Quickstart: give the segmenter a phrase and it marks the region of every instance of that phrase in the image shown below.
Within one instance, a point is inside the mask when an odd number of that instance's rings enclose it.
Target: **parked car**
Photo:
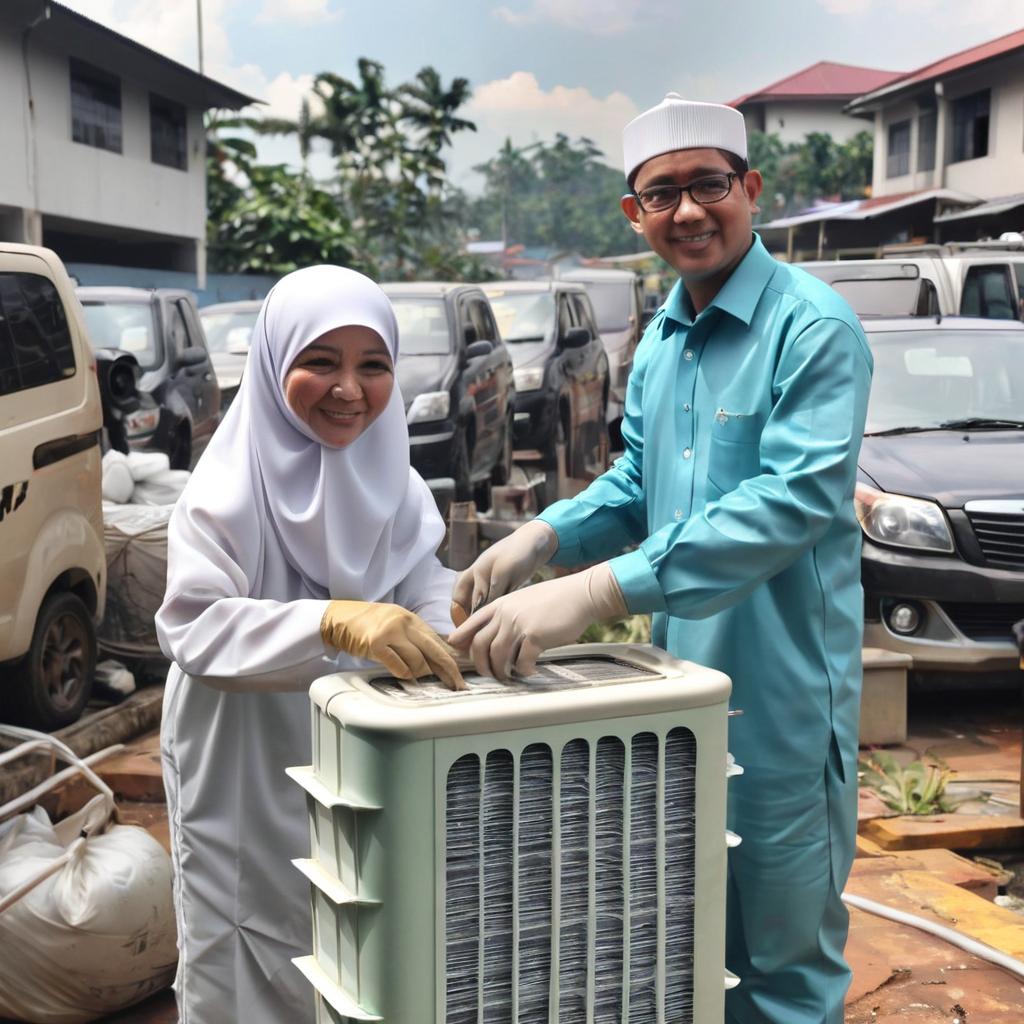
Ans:
[[[609,361],[597,329],[590,300],[582,284],[559,279],[492,283],[483,285],[497,319],[499,329],[508,346],[515,369],[515,415],[517,458],[537,462],[551,475],[557,467],[559,447],[564,446],[567,476],[583,477],[601,472],[607,465],[607,410],[610,397]]]
[[[454,498],[460,501],[470,500],[476,490],[479,504],[489,505],[488,485],[507,483],[512,472],[514,383],[512,362],[496,326],[492,310],[481,288],[471,285],[441,283],[383,284],[399,323],[399,357],[397,373],[407,411],[412,466],[429,482],[443,509],[446,480],[454,480]]]
[[[583,283],[588,293],[594,312],[596,324],[607,355],[609,364],[610,386],[607,416],[614,446],[621,449],[621,424],[624,408],[626,385],[637,345],[652,314],[645,312],[643,288],[641,278],[632,271],[612,269],[578,268],[563,274],[561,279]]]
[[[864,535],[862,576],[865,593],[866,645],[912,654],[916,672],[1006,671],[1018,665],[1011,624],[1024,617],[1024,324],[965,318],[867,320],[864,325],[876,361],[855,500]]]
[[[243,300],[209,305],[198,310],[221,395],[221,411],[227,410],[237,392],[245,366],[250,345],[251,336],[264,300]]]
[[[191,469],[201,454],[220,420],[220,394],[192,292],[174,289],[79,287],[77,293],[83,307],[88,333],[94,345],[129,352],[138,360],[142,372],[138,390],[152,396],[159,408],[143,407],[124,418],[129,444],[134,449],[163,451],[169,456],[172,469]]]
[[[57,255],[46,249],[0,242],[0,701],[16,719],[47,730],[76,721],[90,695],[96,656],[96,628],[103,615],[106,596],[106,560],[103,540],[100,436],[103,420],[99,383],[81,311],[71,281]]]
[[[799,266],[836,287],[859,315],[901,315],[912,313],[971,316],[989,319],[1024,320],[1024,251],[1002,248],[984,243],[885,247],[882,260],[864,259],[803,262]],[[880,284],[884,280],[913,279],[915,269],[919,284]]]

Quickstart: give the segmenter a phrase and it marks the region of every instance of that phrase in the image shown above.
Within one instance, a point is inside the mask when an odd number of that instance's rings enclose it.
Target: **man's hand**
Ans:
[[[540,583],[499,598],[476,612],[447,638],[453,647],[470,653],[477,670],[483,675],[505,680],[511,674],[528,675],[534,671],[538,655],[546,649],[574,642],[590,623],[618,618],[626,614],[625,603],[615,577],[607,562],[582,572]]]
[[[508,536],[493,544],[482,553],[470,568],[461,573],[454,588],[453,601],[467,613],[475,612],[485,604],[509,593],[531,578],[535,571],[550,560],[558,548],[558,536],[552,527],[540,520],[531,520]]]
[[[451,690],[466,689],[466,684],[455,661],[438,635],[416,614],[394,604],[353,601],[331,601],[322,617],[320,630],[324,643],[355,656],[380,663],[397,678],[410,679],[435,675]]]

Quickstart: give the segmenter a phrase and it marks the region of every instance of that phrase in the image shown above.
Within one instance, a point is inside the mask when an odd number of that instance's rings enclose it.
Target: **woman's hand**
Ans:
[[[451,690],[466,689],[466,684],[454,660],[441,639],[419,616],[397,605],[371,602],[335,600],[330,602],[321,620],[320,630],[324,643],[357,657],[378,662],[397,678],[409,679],[435,675]]]
[[[470,568],[459,574],[453,593],[453,602],[467,613],[475,612],[484,605],[512,591],[530,579],[536,570],[549,561],[558,549],[558,537],[554,529],[541,520],[532,520],[508,536],[493,544],[480,555]],[[457,626],[461,624],[453,611],[453,619]]]

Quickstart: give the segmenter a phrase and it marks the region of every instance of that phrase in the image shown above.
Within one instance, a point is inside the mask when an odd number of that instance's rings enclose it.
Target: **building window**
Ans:
[[[953,133],[952,148],[952,162],[963,161],[983,157],[988,154],[990,107],[990,90],[985,90],[955,100],[952,104]]]
[[[917,171],[929,171],[935,168],[937,113],[933,110],[920,113],[918,120]]]
[[[887,170],[887,177],[896,177],[908,174],[910,170],[910,157],[911,123],[908,119],[890,125],[888,131]]]
[[[186,112],[184,106],[150,93],[151,160],[155,163],[187,171],[187,141]]]
[[[72,59],[70,63],[72,138],[77,142],[118,153],[122,153],[122,127],[120,82],[117,78],[78,60]]]

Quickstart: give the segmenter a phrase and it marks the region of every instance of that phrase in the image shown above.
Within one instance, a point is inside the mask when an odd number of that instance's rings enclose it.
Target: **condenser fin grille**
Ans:
[[[693,992],[696,744],[691,731],[679,727],[661,738],[652,733],[569,742],[555,753],[546,744],[531,744],[518,755],[504,749],[460,758],[449,770],[446,787],[445,1024],[545,1024],[556,1017],[560,1024],[693,1024]]]

